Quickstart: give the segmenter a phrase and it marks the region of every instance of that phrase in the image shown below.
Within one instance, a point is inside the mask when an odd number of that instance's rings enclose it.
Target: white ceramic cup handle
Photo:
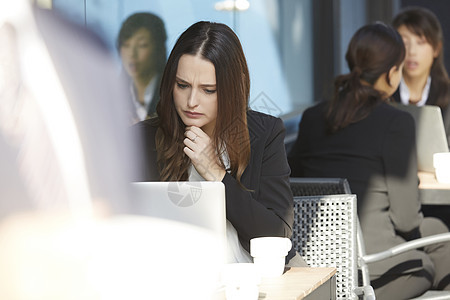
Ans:
[[[287,250],[285,251],[289,252],[290,251],[292,247],[292,243],[290,239],[289,238],[285,238],[286,240],[286,248]]]

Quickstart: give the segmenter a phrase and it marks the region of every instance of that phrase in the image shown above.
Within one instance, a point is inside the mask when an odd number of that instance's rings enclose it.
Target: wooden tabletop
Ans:
[[[259,300],[299,300],[303,299],[329,280],[335,275],[337,269],[322,267],[318,268],[300,267],[293,267],[288,270],[281,276],[273,278],[263,278],[259,286]],[[223,291],[215,296],[213,299],[225,299],[225,292]]]
[[[311,293],[321,285],[331,278],[336,272],[336,268],[317,268],[299,267],[297,268],[292,268],[282,275],[282,276],[274,278],[263,278],[260,287],[259,294],[262,299],[278,300],[294,299],[298,300],[302,299]]]
[[[419,188],[420,189],[425,189],[446,190],[450,190],[450,184],[446,184],[440,183],[437,180],[434,172],[425,172],[421,171],[417,173],[420,181]]]

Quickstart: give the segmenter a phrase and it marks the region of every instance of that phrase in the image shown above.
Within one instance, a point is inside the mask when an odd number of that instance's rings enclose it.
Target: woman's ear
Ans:
[[[437,46],[434,50],[433,55],[434,58],[437,58],[442,50],[442,42],[439,42]]]
[[[398,66],[393,65],[395,66],[391,67],[391,68],[387,74],[386,79],[388,85],[391,86],[391,79],[395,74],[395,73],[399,71],[399,70]]]

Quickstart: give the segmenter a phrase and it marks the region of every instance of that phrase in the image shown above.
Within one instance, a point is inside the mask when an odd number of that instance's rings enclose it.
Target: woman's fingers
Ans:
[[[194,126],[188,126],[190,127],[186,127],[185,135],[187,133],[191,133],[197,136],[205,138],[209,138],[209,137],[201,128]]]
[[[186,130],[185,133],[185,137],[189,139],[194,142],[195,142],[198,136],[199,135],[195,134],[192,130]]]
[[[207,180],[222,180],[225,174],[224,168],[220,166],[216,151],[214,149],[212,141],[208,135],[199,128],[194,126],[186,127],[185,136],[186,137],[183,141],[185,146],[183,150],[184,152],[189,158],[194,166],[201,176]]]

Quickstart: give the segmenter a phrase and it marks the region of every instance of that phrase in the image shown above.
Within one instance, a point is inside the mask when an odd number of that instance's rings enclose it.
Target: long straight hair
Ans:
[[[247,115],[250,86],[249,73],[242,47],[237,36],[228,26],[219,23],[205,22],[198,22],[189,27],[178,39],[169,57],[162,77],[160,93],[160,101],[157,107],[159,122],[156,138],[156,145],[158,156],[158,164],[161,180],[187,180],[190,161],[183,151],[184,146],[183,142],[185,126],[175,109],[173,97],[173,92],[176,81],[176,74],[180,57],[186,54],[191,55],[200,55],[215,66],[217,98],[218,103],[216,123],[212,138],[219,162],[225,168],[225,164],[222,158],[225,150],[228,156],[230,165],[229,171],[240,183],[240,179],[249,162],[250,154],[250,140],[247,125]]]
[[[438,51],[438,55],[434,59],[430,71],[430,75],[432,78],[432,85],[436,86],[437,97],[434,99],[430,99],[432,103],[442,108],[446,107],[450,101],[450,93],[449,86],[450,82],[448,74],[445,68],[443,52],[443,45],[444,41],[442,29],[438,19],[430,10],[419,7],[409,7],[398,14],[393,21],[393,26],[397,29],[403,25],[407,27],[408,30],[420,37],[424,37],[426,40],[432,47],[434,51]]]
[[[401,37],[394,28],[378,22],[374,24],[363,26],[355,33],[350,42],[346,54],[346,60],[351,73],[338,76],[335,80],[334,96],[329,103],[326,115],[328,126],[328,132],[333,133],[351,124],[359,121],[367,117],[376,105],[387,97],[373,87],[378,78],[386,73],[386,81],[390,85],[389,71],[393,66],[400,67],[405,57],[405,48]]]

